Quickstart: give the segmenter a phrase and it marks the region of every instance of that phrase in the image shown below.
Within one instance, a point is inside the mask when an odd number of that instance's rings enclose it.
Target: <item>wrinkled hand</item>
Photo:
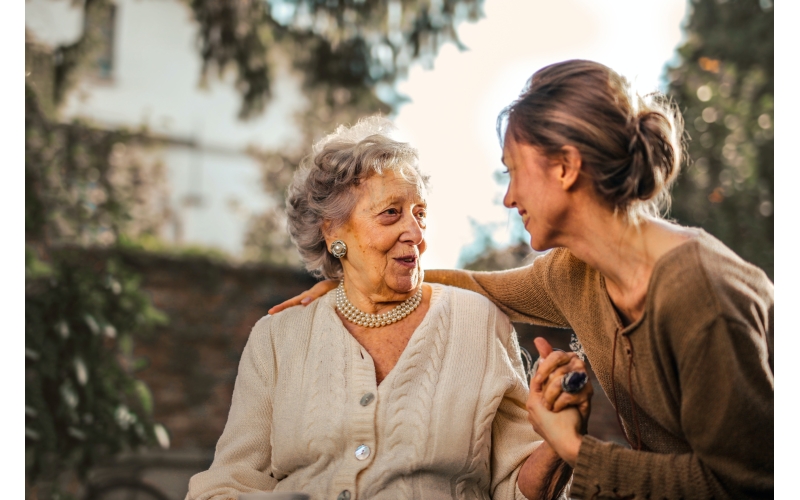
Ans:
[[[544,338],[538,337],[533,341],[540,355],[538,367],[531,380],[531,394],[535,392],[541,395],[541,403],[545,409],[557,413],[569,407],[577,408],[582,420],[581,432],[585,433],[591,411],[591,399],[593,395],[593,388],[591,380],[587,380],[586,386],[579,393],[571,394],[564,391],[561,384],[564,375],[573,371],[586,373],[585,363],[579,359],[574,352],[554,351],[550,344]]]
[[[572,467],[575,467],[582,440],[581,430],[584,426],[583,420],[578,410],[573,407],[566,408],[556,413],[544,407],[542,391],[535,391],[532,387],[526,406],[528,413],[528,420],[531,424],[535,432],[541,436],[560,457]]]
[[[275,314],[287,308],[297,305],[307,305],[318,298],[324,295],[338,286],[338,282],[334,280],[324,280],[317,283],[310,289],[269,309],[268,314]]]
[[[561,383],[563,376],[572,371],[586,372],[585,364],[575,354],[562,351],[554,351],[551,345],[544,339],[540,337],[533,340],[540,357],[536,371],[531,380],[529,397],[526,406],[528,413],[528,419],[534,429],[569,466],[575,467],[582,440],[582,436],[586,431],[591,410],[591,398],[593,394],[593,388],[590,379],[580,392],[574,394],[564,393]]]

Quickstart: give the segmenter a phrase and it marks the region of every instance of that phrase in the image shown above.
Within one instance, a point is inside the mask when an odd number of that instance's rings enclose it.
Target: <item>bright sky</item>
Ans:
[[[485,0],[485,18],[477,23],[463,23],[459,30],[462,41],[471,49],[462,53],[452,45],[445,46],[436,59],[434,69],[429,71],[416,66],[398,89],[413,100],[400,109],[395,120],[403,135],[419,149],[422,167],[432,175],[429,208],[428,250],[422,260],[425,268],[455,267],[463,247],[475,241],[469,218],[479,223],[499,223],[500,228],[494,236],[498,243],[508,242],[509,212],[500,202],[504,190],[495,182],[493,173],[503,168],[500,162],[501,149],[495,134],[495,121],[499,111],[516,98],[526,81],[536,70],[553,62],[575,58],[590,59],[606,64],[635,82],[636,87],[646,92],[663,88],[661,80],[665,63],[673,59],[682,37],[681,25],[687,6],[686,0]]]

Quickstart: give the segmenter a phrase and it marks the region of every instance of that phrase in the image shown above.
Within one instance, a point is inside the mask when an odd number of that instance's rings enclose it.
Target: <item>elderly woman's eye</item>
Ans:
[[[389,208],[391,209],[387,209],[384,213],[388,215],[398,215],[399,213],[399,211],[398,210],[394,208]]]
[[[417,213],[417,217],[421,219],[423,219],[427,217],[427,212],[426,210],[422,210]]]

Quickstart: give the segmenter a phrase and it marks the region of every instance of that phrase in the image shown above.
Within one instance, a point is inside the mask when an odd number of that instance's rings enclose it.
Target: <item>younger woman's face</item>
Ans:
[[[525,228],[530,235],[530,246],[540,252],[554,247],[565,217],[567,208],[567,198],[559,178],[560,164],[551,160],[536,147],[514,140],[511,133],[506,133],[502,162],[506,165],[510,180],[503,202],[507,208],[517,209],[522,218]]]

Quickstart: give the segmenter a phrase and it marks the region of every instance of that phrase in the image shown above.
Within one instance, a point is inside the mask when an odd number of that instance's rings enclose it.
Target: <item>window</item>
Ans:
[[[111,4],[100,7],[87,10],[85,14],[84,22],[87,30],[90,30],[98,45],[95,49],[95,57],[90,72],[96,77],[103,80],[109,80],[113,77],[114,61],[114,42],[116,18],[116,5]]]

